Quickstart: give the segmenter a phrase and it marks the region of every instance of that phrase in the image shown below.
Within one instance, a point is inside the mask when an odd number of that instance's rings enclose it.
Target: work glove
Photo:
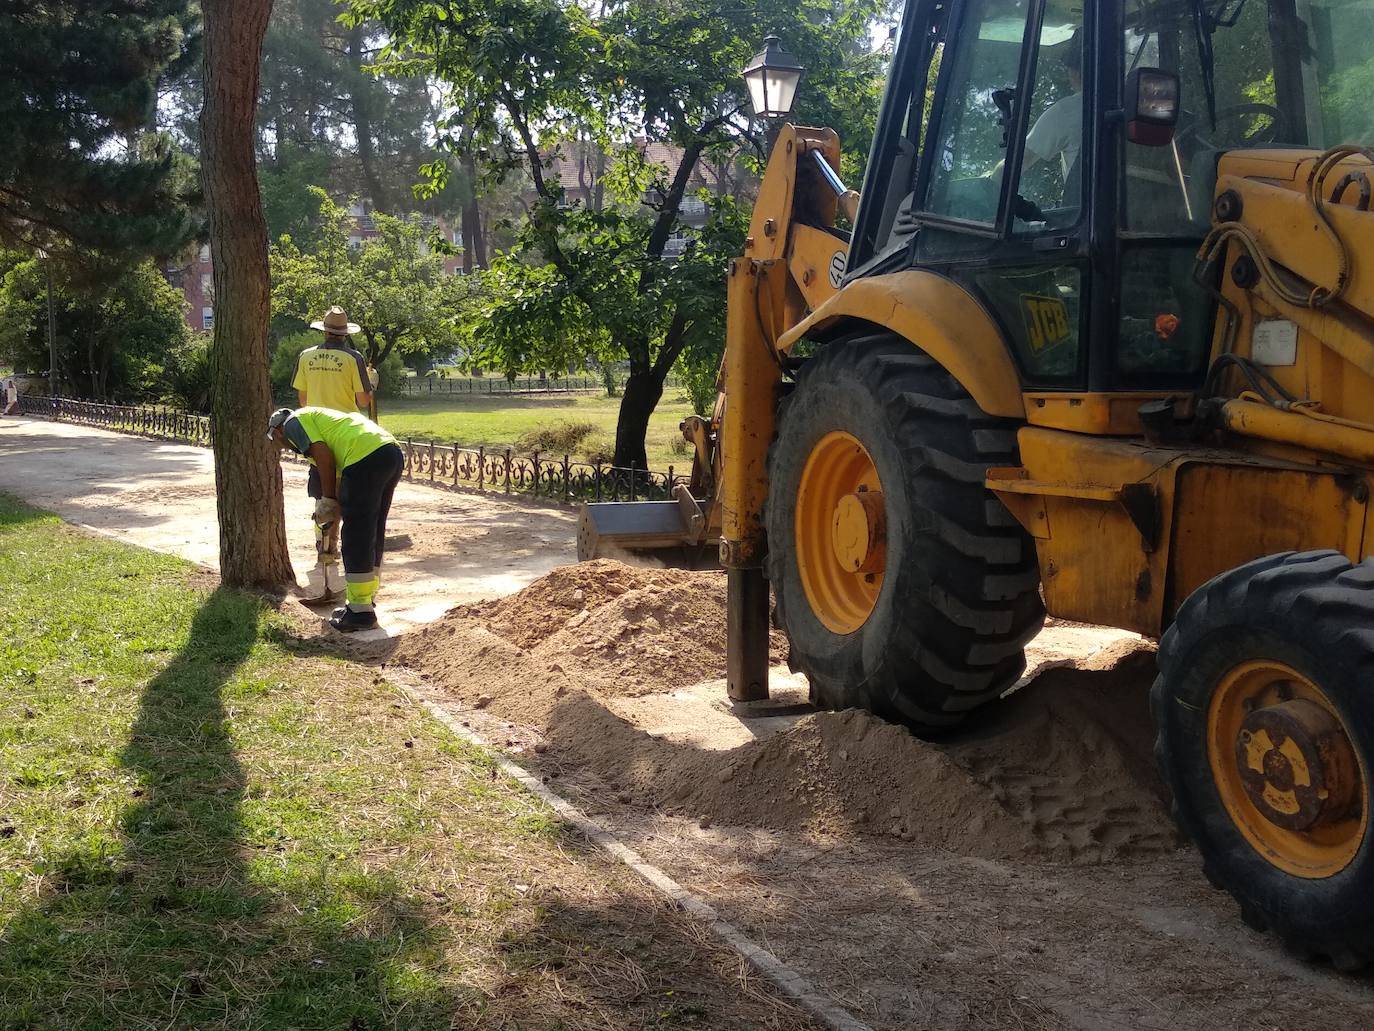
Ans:
[[[313,516],[315,523],[321,526],[327,526],[341,518],[341,508],[336,498],[322,497],[316,500]]]

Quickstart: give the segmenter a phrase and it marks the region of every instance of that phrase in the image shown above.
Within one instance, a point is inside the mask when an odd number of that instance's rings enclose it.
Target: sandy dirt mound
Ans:
[[[1098,657],[1095,669],[1055,669],[986,713],[960,737],[934,744],[861,712],[815,713],[764,739],[714,751],[647,733],[607,707],[617,697],[663,693],[721,676],[725,642],[724,579],[720,574],[635,568],[602,560],[558,569],[508,599],[458,609],[406,639],[392,660],[422,672],[432,685],[491,716],[533,729],[538,737],[533,762],[609,803],[658,808],[717,823],[806,831],[821,837],[880,835],[990,858],[1032,854],[1063,861],[1096,862],[1160,853],[1176,845],[1149,758],[1145,692],[1150,658],[1131,643]],[[781,661],[785,642],[777,634],[774,660]]]
[[[1055,669],[987,714],[986,725],[949,746],[949,754],[1030,830],[1039,850],[1060,857],[1092,861],[1172,851],[1179,845],[1152,759],[1152,725],[1149,718],[1147,688],[1154,671],[1153,651],[1136,646],[1133,650],[1123,646],[1095,658],[1096,669]]]
[[[852,829],[985,856],[1007,856],[1027,851],[1035,844],[1029,833],[947,754],[912,737],[908,731],[856,710],[808,716],[786,732],[736,750],[714,777],[701,778],[684,800],[694,809],[714,814],[723,823],[738,822],[780,828],[801,827],[829,835]]]
[[[516,594],[493,601],[454,609],[449,618],[466,618],[479,620],[490,630],[523,648],[531,648],[546,639],[583,613],[593,611],[629,592],[646,588],[673,589],[691,589],[697,575],[677,570],[644,569],[605,560],[598,560],[558,568]]]
[[[499,600],[455,609],[438,625],[427,629],[401,651],[402,661],[417,658],[426,670],[447,657],[448,642],[472,632],[472,624],[511,643],[545,673],[575,670],[576,685],[614,694],[636,695],[667,691],[722,675],[725,659],[725,582],[723,574],[639,568],[603,559],[557,569],[516,594]],[[781,634],[773,632],[773,662],[782,662],[787,643]],[[494,689],[510,681],[509,671],[492,669]],[[533,696],[529,684],[516,684],[520,696]],[[466,656],[452,656],[457,663],[466,663]],[[468,651],[465,638],[458,648]]]

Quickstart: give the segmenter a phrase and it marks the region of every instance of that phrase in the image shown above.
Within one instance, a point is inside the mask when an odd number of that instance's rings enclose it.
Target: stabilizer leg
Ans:
[[[767,700],[769,696],[769,586],[761,568],[730,568],[727,574],[728,597],[727,604],[727,694],[732,701],[741,702]]]

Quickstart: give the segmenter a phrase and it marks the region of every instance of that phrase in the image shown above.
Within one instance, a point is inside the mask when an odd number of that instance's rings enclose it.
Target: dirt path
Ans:
[[[209,450],[101,431],[93,428],[46,421],[6,418],[0,425],[0,488],[76,523],[118,533],[128,541],[214,567],[219,559],[212,458]],[[401,482],[388,526],[388,547],[380,615],[389,633],[435,619],[454,604],[511,593],[553,568],[575,560],[575,515],[569,510],[510,500],[502,496],[444,491]],[[304,466],[284,467],[287,527],[294,567],[301,581],[315,562]]]
[[[410,636],[386,661],[420,675],[419,689],[485,738],[519,755],[529,768],[875,1029],[1141,1029],[1326,1031],[1374,1026],[1374,982],[1288,957],[1274,939],[1246,929],[1229,898],[1208,888],[1194,853],[1177,839],[1153,765],[1146,693],[1153,674],[1153,649],[1138,638],[1097,628],[1053,624],[1029,649],[1042,674],[947,739],[931,744],[859,712],[817,713],[799,705],[779,715],[744,715],[726,706],[717,673],[723,647],[723,585],[719,576],[593,563],[554,571],[512,598],[460,609]],[[773,671],[774,694],[802,703],[805,684],[779,667]]]

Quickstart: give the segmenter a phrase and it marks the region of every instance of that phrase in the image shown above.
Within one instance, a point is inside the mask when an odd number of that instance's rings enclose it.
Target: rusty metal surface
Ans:
[[[758,701],[769,698],[769,610],[770,594],[769,585],[761,568],[727,568],[727,696],[735,702]]]
[[[1236,744],[1236,758],[1242,781],[1253,803],[1272,823],[1293,831],[1304,831],[1325,820],[1344,818],[1349,812],[1358,782],[1358,765],[1339,721],[1321,705],[1304,698],[1256,710],[1246,717]]]

